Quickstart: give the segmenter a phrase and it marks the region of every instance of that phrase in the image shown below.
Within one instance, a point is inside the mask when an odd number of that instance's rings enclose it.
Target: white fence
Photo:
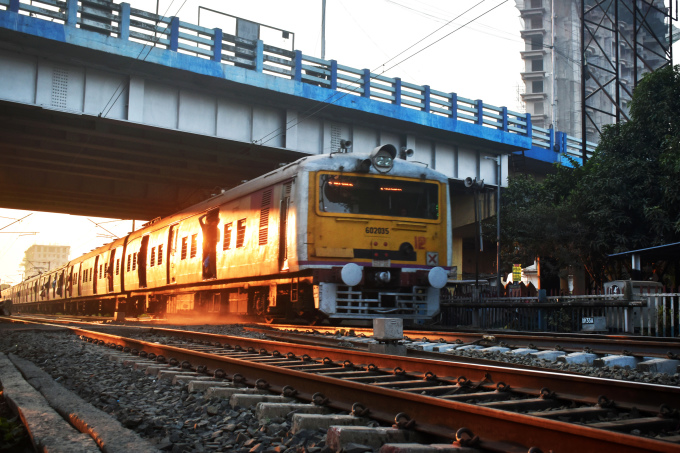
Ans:
[[[573,332],[591,332],[615,334],[630,334],[663,337],[676,337],[680,335],[680,293],[661,293],[655,294],[635,295],[634,299],[628,300],[622,295],[594,296],[573,296],[551,297],[540,303],[537,297],[495,298],[486,297],[477,302],[469,298],[443,298],[441,305],[440,323],[445,326],[481,329],[507,329],[527,331]]]

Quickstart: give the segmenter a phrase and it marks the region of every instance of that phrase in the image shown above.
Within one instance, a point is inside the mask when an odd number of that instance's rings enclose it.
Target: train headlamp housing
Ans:
[[[370,157],[372,163],[374,167],[378,172],[383,173],[389,172],[392,168],[394,164],[394,160],[397,154],[397,149],[392,145],[388,144],[377,147],[371,152]]]

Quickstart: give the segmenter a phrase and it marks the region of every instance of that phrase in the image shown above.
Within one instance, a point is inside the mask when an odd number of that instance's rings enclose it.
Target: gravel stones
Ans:
[[[288,453],[309,451],[331,453],[325,444],[325,432],[290,433],[290,421],[278,420],[270,425],[259,423],[253,408],[231,407],[227,399],[205,398],[202,392],[190,394],[186,384],[174,385],[168,381],[154,378],[116,361],[109,360],[110,349],[84,342],[66,332],[18,331],[0,335],[0,349],[31,361],[48,373],[58,382],[94,406],[115,417],[126,427],[137,432],[160,450],[176,453],[229,451],[240,452]],[[230,335],[237,334],[231,329]]]
[[[574,363],[566,363],[534,358],[527,355],[508,354],[495,352],[491,354],[484,354],[484,352],[472,350],[452,350],[445,352],[454,356],[492,359],[501,362],[529,366],[540,367],[554,370],[574,372],[593,377],[605,378],[662,385],[676,386],[680,385],[680,374],[676,373],[672,375],[664,373],[654,373],[633,369],[629,367],[612,366],[596,367]]]

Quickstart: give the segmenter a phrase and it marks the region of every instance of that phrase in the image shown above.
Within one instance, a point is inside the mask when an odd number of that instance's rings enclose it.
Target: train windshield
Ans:
[[[320,185],[319,208],[321,212],[402,217],[435,220],[439,218],[439,188],[436,183],[415,181],[409,181],[370,177],[322,174],[320,178]]]

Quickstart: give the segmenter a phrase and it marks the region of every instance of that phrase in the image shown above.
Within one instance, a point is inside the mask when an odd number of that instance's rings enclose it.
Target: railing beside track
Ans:
[[[445,326],[551,332],[605,332],[611,334],[626,333],[662,337],[676,337],[680,335],[680,294],[676,293],[634,295],[634,299],[628,299],[621,295],[591,296],[571,296],[549,297],[541,300],[537,297],[481,297],[476,302],[472,298],[442,297],[440,323]]]
[[[327,88],[335,91],[326,100],[331,102],[347,95],[357,96],[404,107],[451,119],[505,132],[530,137],[533,147],[549,150],[580,159],[582,143],[581,139],[568,136],[564,133],[531,125],[531,114],[511,111],[488,103],[433,89],[428,85],[418,85],[372,72],[368,69],[358,69],[343,65],[334,60],[327,60],[305,55],[299,50],[288,50],[264,44],[262,40],[250,40],[229,34],[218,28],[208,28],[182,21],[177,17],[169,17],[133,8],[127,3],[115,3],[105,0],[0,0],[0,9],[43,20],[92,31],[123,40],[145,45],[138,58],[143,60],[152,51],[169,51],[186,54],[224,64],[237,66],[273,76]],[[596,144],[587,141],[586,146],[589,156],[594,151]]]

